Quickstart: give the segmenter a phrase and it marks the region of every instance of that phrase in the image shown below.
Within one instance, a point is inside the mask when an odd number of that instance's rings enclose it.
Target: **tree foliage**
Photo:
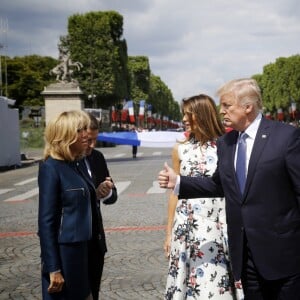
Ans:
[[[127,45],[125,39],[122,39],[123,29],[123,17],[116,12],[112,11],[106,12],[92,12],[82,15],[77,14],[69,17],[68,28],[68,42],[72,60],[81,62],[84,67],[75,75],[79,82],[82,89],[86,95],[96,95],[98,106],[107,107],[118,104],[123,99],[132,99],[137,107],[140,100],[145,100],[153,105],[161,114],[174,116],[179,114],[179,109],[178,104],[174,100],[171,92],[163,82],[159,79],[159,84],[155,84],[151,86],[151,71],[148,57],[144,56],[136,56],[128,57],[127,52]]]
[[[140,100],[144,100],[148,101],[148,97],[150,88],[150,72],[151,74],[150,67],[148,57],[144,56],[130,56],[128,59],[128,66],[130,77],[130,99],[134,100],[136,103]]]
[[[112,11],[106,12],[90,12],[82,15],[78,14],[69,17],[68,24],[68,39],[72,60],[81,62],[84,66],[76,75],[82,89],[86,95],[92,94],[96,96],[97,103],[103,107],[107,107],[115,103],[129,95],[129,77],[127,67],[127,45],[125,39],[122,39],[123,29],[123,17],[116,12]]]
[[[44,105],[44,100],[41,94],[45,86],[46,86],[50,83],[52,79],[48,71],[53,68],[57,64],[57,60],[53,58],[49,57],[43,57],[35,55],[21,57],[7,58],[7,90],[8,92],[6,96],[12,99],[16,100],[15,106],[18,107],[23,105],[36,106],[40,106]]]
[[[150,77],[150,82],[149,101],[152,105],[154,113],[158,113],[163,116],[167,116],[174,120],[180,120],[180,108],[178,103],[174,99],[171,91],[161,79],[160,77],[152,74]]]
[[[300,55],[295,55],[286,58],[282,57],[277,58],[275,62],[264,66],[263,70],[263,74],[255,75],[252,77],[256,79],[262,91],[263,101],[265,109],[271,112],[275,112],[279,107],[287,111],[290,106],[292,102],[296,102],[299,109],[300,101]]]
[[[159,76],[154,75],[151,71],[149,60],[147,56],[132,56],[128,57],[126,41],[123,37],[123,17],[115,11],[109,11],[103,12],[99,11],[82,14],[76,14],[69,17],[68,22],[68,35],[61,38],[61,42],[66,44],[71,54],[72,61],[78,61],[83,64],[83,68],[74,72],[73,77],[77,79],[84,93],[87,107],[92,105],[88,101],[88,95],[96,95],[96,107],[107,108],[119,104],[124,99],[132,99],[137,106],[139,100],[144,100],[153,107],[153,112],[177,120],[181,119],[179,104],[174,99],[171,91]],[[48,72],[58,64],[58,60],[50,57],[43,57],[35,55],[21,57],[5,57],[7,67],[7,89],[2,87],[5,96],[16,100],[16,108],[25,105],[35,106],[45,104],[41,93],[46,86],[55,80]],[[288,57],[278,57],[274,63],[267,64],[263,68],[263,73],[253,75],[261,88],[264,106],[267,111],[274,112],[279,108],[287,111],[292,102],[296,102],[299,111],[300,106],[300,55],[295,55]],[[2,67],[2,78],[6,78]]]

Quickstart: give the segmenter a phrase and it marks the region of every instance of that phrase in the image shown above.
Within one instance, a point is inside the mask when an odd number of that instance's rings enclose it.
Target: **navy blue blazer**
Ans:
[[[300,130],[282,123],[262,118],[253,147],[249,163],[247,179],[244,194],[240,193],[235,172],[234,161],[238,132],[233,130],[220,138],[217,143],[218,149],[218,167],[212,178],[190,177],[181,177],[180,192],[180,197],[187,198],[211,196],[225,196],[230,255],[235,279],[241,279],[244,238],[245,234],[256,266],[261,275],[266,279],[271,280],[287,277],[300,272]]]
[[[61,258],[59,252],[59,243],[73,243],[87,241],[92,238],[92,222],[91,197],[96,198],[94,187],[92,182],[89,178],[84,179],[78,170],[78,162],[68,162],[54,159],[50,157],[44,162],[40,164],[38,179],[39,189],[39,202],[38,231],[41,247],[41,255],[43,271],[48,272],[52,272],[61,269]]]

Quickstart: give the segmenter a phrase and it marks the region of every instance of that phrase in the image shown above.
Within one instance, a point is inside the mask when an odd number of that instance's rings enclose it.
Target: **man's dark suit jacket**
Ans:
[[[94,149],[93,148],[91,155],[87,156],[86,159],[88,160],[90,167],[92,175],[92,179],[96,188],[98,187],[101,182],[105,181],[105,178],[110,176],[106,161],[102,153]],[[99,219],[100,225],[100,234],[101,238],[100,243],[104,254],[107,250],[107,249],[103,224],[101,212],[100,208],[100,204],[99,203],[100,221]],[[112,190],[112,194],[109,198],[104,201],[104,204],[112,204],[116,202],[117,200],[117,190],[115,186]]]
[[[212,178],[190,177],[181,177],[179,198],[187,198],[211,196],[226,196],[226,208],[230,254],[235,279],[240,279],[242,267],[244,238],[246,235],[256,268],[263,277],[268,280],[274,280],[300,273],[300,129],[278,122],[262,118],[254,143],[249,163],[247,179],[244,194],[240,193],[235,172],[234,161],[238,132],[233,130],[221,137],[218,141],[218,167]]]

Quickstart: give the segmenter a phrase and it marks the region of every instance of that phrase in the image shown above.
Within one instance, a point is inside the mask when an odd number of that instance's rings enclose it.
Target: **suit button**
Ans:
[[[242,225],[241,230],[242,231],[244,231],[244,227]]]
[[[101,234],[98,235],[98,236],[99,241],[100,240],[102,239]]]

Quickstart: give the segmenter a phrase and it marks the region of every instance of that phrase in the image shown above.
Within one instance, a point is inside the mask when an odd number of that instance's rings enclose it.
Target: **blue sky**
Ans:
[[[185,97],[200,93],[207,93],[216,99],[215,92],[224,82],[236,78],[248,77],[261,72],[264,65],[275,62],[276,58],[300,54],[300,0],[233,0],[229,1],[225,0],[113,0],[54,0],[50,1],[30,0],[1,0],[0,13],[0,45],[5,46],[0,49],[0,55],[6,54],[10,56],[36,54],[58,58],[58,51],[57,47],[59,36],[67,33],[67,21],[69,16],[78,13],[82,14],[91,11],[101,11],[114,10],[120,13],[124,18],[124,37],[127,41],[128,55],[144,55],[149,57],[150,65],[152,72],[163,80],[171,90],[175,99],[179,101]]]

